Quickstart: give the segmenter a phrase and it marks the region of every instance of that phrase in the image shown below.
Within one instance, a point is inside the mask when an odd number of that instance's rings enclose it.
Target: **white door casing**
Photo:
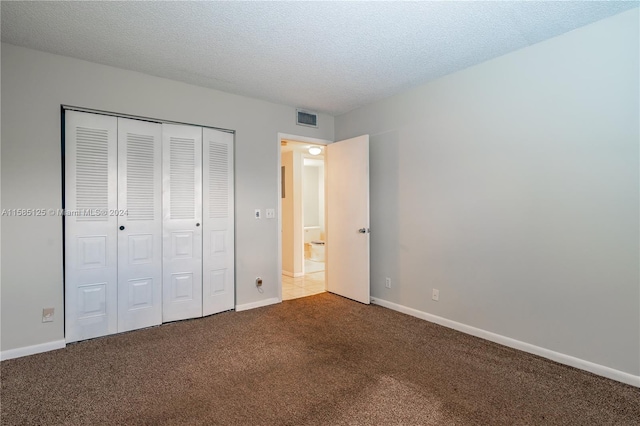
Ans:
[[[65,114],[65,211],[65,341],[72,342],[97,337],[118,332],[117,307],[117,217],[112,214],[117,208],[117,118],[67,110]]]
[[[202,316],[202,134],[202,128],[184,125],[162,124],[163,152],[163,311],[163,322],[199,317]]]
[[[162,320],[162,141],[162,124],[123,118],[118,118],[118,208],[117,212],[118,228],[118,333],[160,324]]]
[[[370,249],[369,218],[369,135],[363,135],[358,137],[329,144],[326,149],[327,203],[326,262],[326,278],[328,291],[366,304],[370,304]]]
[[[208,128],[203,128],[203,310],[203,315],[209,315],[234,308],[235,299],[234,288],[234,174],[233,163],[233,134]]]

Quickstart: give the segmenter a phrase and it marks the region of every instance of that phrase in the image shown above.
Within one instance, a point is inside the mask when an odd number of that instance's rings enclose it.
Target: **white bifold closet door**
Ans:
[[[162,312],[163,322],[199,317],[202,316],[202,180],[202,128],[184,125],[162,124],[163,152],[163,308]]]
[[[209,315],[234,308],[234,204],[233,134],[203,127],[203,267],[203,315]]]
[[[117,118],[93,114],[68,111],[65,115],[65,207],[67,212],[65,223],[65,335],[67,343],[118,332],[117,307],[118,280],[117,259],[117,216],[110,214],[117,210]]]
[[[164,322],[200,317],[234,308],[234,198],[233,133],[194,126],[167,124],[66,110],[65,115],[65,299],[65,339],[70,342],[157,325]]]
[[[162,156],[161,142],[162,124],[137,120],[118,118],[118,212],[118,307],[118,333],[160,324],[162,320],[162,190],[161,186]]]

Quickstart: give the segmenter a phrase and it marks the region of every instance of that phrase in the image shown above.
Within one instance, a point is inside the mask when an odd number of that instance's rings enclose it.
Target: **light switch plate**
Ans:
[[[254,215],[255,219],[261,219],[261,210],[259,209],[255,209],[255,213]]]

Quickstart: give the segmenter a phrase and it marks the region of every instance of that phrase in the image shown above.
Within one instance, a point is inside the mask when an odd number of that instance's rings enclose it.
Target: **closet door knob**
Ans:
[[[118,228],[121,230],[124,230],[125,228],[126,227],[122,225]]]
[[[200,223],[196,223],[196,226],[200,226]]]

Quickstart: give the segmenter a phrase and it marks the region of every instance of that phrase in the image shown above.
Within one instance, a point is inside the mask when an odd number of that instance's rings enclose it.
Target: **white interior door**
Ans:
[[[117,209],[117,118],[73,111],[66,111],[65,116],[65,208],[67,212],[65,225],[65,340],[71,342],[97,337],[117,332],[118,325],[117,308],[117,217],[111,213]]]
[[[233,134],[203,127],[203,315],[208,315],[232,309],[235,303],[234,278],[234,180],[233,157]]]
[[[122,332],[160,324],[162,320],[162,178],[161,146],[162,124],[143,121],[118,118],[118,272],[118,331]]]
[[[369,136],[365,135],[327,145],[326,152],[327,192],[326,197],[327,225],[325,254],[327,258],[326,271],[327,287],[328,291],[366,304],[370,304],[370,261],[369,210]]]
[[[193,126],[162,124],[163,152],[163,312],[163,322],[172,321],[202,316],[202,138],[202,128]]]

